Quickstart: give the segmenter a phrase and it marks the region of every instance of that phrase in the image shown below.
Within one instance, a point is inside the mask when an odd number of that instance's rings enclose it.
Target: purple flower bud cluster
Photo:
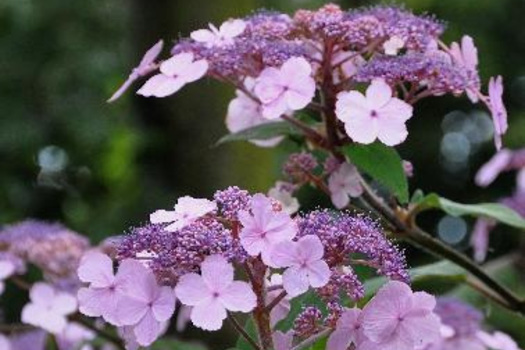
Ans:
[[[309,306],[305,307],[294,321],[293,328],[294,336],[299,337],[303,337],[305,338],[315,334],[318,330],[323,317],[322,313],[317,307]]]
[[[310,153],[306,152],[302,152],[300,153],[294,153],[290,155],[286,161],[283,166],[283,171],[284,175],[288,177],[292,182],[299,183],[305,182],[309,180],[308,174],[312,173],[316,169],[318,165],[317,159]]]
[[[317,235],[323,244],[325,252],[324,259],[331,267],[352,264],[351,257],[361,253],[368,258],[367,264],[376,268],[378,273],[398,281],[409,282],[409,276],[404,255],[393,243],[386,239],[378,223],[363,215],[352,215],[347,212],[338,212],[327,210],[317,210],[300,217],[297,221],[299,229],[298,236]]]
[[[76,276],[76,269],[81,257],[90,247],[88,240],[84,237],[60,224],[51,223],[34,220],[27,220],[5,227],[0,233],[0,247],[9,253],[42,269],[47,279],[51,281],[62,279],[66,279]]]
[[[330,280],[327,285],[318,289],[317,292],[321,297],[335,302],[339,302],[342,292],[349,299],[356,301],[364,297],[365,293],[364,287],[358,277],[350,267],[345,267],[342,269],[332,269]]]
[[[246,190],[242,190],[236,186],[231,186],[224,190],[217,191],[214,195],[214,200],[217,204],[219,212],[219,215],[229,220],[236,221],[238,220],[238,213],[240,212],[249,210],[250,203],[251,199],[251,195]]]
[[[427,54],[421,53],[409,53],[402,56],[379,56],[373,59],[362,67],[355,76],[355,80],[361,82],[368,82],[377,78],[383,78],[391,85],[395,85],[401,83],[411,83],[418,87],[425,87],[434,95],[441,95],[447,93],[459,95],[468,87],[477,83],[469,79],[472,79],[465,69],[453,64],[450,59],[447,59],[440,55]]]

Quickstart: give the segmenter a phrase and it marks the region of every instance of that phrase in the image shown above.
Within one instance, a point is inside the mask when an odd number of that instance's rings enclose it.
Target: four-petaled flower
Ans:
[[[412,106],[401,100],[392,96],[392,90],[388,84],[382,79],[374,79],[366,91],[366,96],[357,91],[342,92],[338,94],[336,105],[336,115],[345,125],[345,129],[348,135],[356,142],[365,144],[369,144],[378,139],[385,144],[389,146],[393,146],[399,144],[405,140],[408,134],[405,124],[406,121],[412,117],[413,110]]]
[[[253,196],[251,204],[251,214],[248,212],[240,212],[239,219],[243,227],[240,233],[240,240],[242,247],[246,250],[249,255],[254,256],[261,254],[262,260],[269,265],[271,260],[271,252],[274,245],[283,241],[290,241],[295,237],[297,230],[296,225],[287,213],[274,211],[271,200],[267,197],[261,194],[257,194]]]
[[[117,317],[119,326],[133,326],[133,333],[138,344],[145,346],[149,346],[155,341],[162,331],[162,324],[170,319],[174,312],[175,308],[175,295],[172,288],[165,286],[159,286],[152,271],[136,260],[126,260],[129,264],[123,288],[123,294],[119,299],[117,305]]]
[[[232,45],[234,42],[234,38],[238,36],[243,33],[246,27],[246,23],[243,20],[236,19],[223,22],[219,28],[210,23],[209,24],[209,29],[202,29],[194,31],[190,34],[191,38],[197,42],[205,44],[206,47],[210,48],[216,46],[223,46]]]
[[[155,75],[148,80],[136,93],[148,97],[152,96],[157,97],[165,97],[175,93],[188,83],[196,81],[205,75],[208,69],[208,65],[207,61],[203,59],[195,61],[193,53],[188,52],[178,54],[163,62],[160,66],[160,74]]]
[[[324,254],[324,248],[318,236],[311,235],[307,235],[300,238],[297,242],[287,241],[279,243],[274,247],[271,258],[272,266],[277,267],[287,267],[283,274],[283,286],[287,293],[292,297],[297,296],[307,291],[309,287],[318,288],[327,284],[330,277],[330,269],[326,262],[322,259]]]
[[[41,328],[53,334],[59,334],[67,327],[67,316],[73,313],[77,310],[77,301],[74,296],[64,292],[57,291],[49,284],[38,282],[33,285],[30,291],[30,302],[24,306],[21,316],[22,322],[28,324]]]
[[[133,82],[139,78],[148,74],[155,69],[155,61],[162,50],[163,46],[163,41],[161,40],[158,42],[145,53],[138,66],[134,68],[129,76],[125,82],[121,86],[110,98],[107,102],[112,102],[118,99],[129,87]]]
[[[256,297],[250,286],[246,282],[238,281],[234,281],[234,270],[232,265],[223,257],[219,255],[213,255],[206,258],[201,265],[201,275],[194,273],[190,273],[181,277],[175,289],[176,294],[178,298],[184,305],[193,306],[191,313],[191,320],[194,325],[205,330],[217,330],[221,328],[223,321],[227,316],[227,311],[231,311],[250,312],[256,307]]]
[[[189,196],[185,196],[178,199],[173,211],[159,210],[156,211],[150,215],[150,219],[151,223],[172,223],[165,228],[166,231],[174,232],[192,223],[201,217],[217,209],[217,207],[215,203],[206,199],[194,198]]]
[[[362,326],[363,332],[367,339],[360,345],[360,350],[371,350],[375,349],[390,350],[412,350],[416,348],[421,348],[439,339],[440,319],[433,311],[437,302],[434,297],[424,292],[412,292],[409,286],[404,283],[396,281],[392,281],[380,289],[376,296],[364,307],[362,315]]]
[[[328,180],[328,186],[332,202],[336,208],[341,209],[346,207],[350,201],[349,197],[359,197],[363,191],[358,174],[357,169],[352,165],[345,162],[339,166],[339,168],[331,174]]]
[[[312,100],[315,94],[316,85],[312,75],[312,68],[306,59],[299,57],[292,57],[285,62],[280,68],[269,67],[264,69],[257,79],[254,92],[262,104],[262,114],[264,118],[271,119],[277,119],[288,111],[299,110],[305,108]]]
[[[120,265],[116,276],[113,271],[113,261],[106,255],[99,252],[88,252],[82,258],[77,273],[79,278],[82,282],[89,283],[89,287],[80,288],[77,294],[79,309],[81,313],[91,317],[98,317],[102,316],[106,322],[114,325],[118,325],[117,312],[117,306],[118,300],[122,295],[125,281],[135,264],[130,264],[131,260],[125,260]]]
[[[502,146],[502,137],[506,132],[508,128],[507,115],[507,111],[504,104],[502,99],[503,93],[503,86],[502,77],[498,75],[498,77],[490,79],[489,84],[489,103],[493,121],[494,129],[494,139],[496,147],[499,150]]]

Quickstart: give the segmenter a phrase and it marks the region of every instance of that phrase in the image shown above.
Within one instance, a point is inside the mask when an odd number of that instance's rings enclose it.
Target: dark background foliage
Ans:
[[[214,142],[226,132],[223,121],[227,104],[234,91],[214,82],[205,80],[186,88],[175,96],[160,100],[139,98],[130,92],[113,105],[104,102],[123,80],[145,50],[161,37],[167,42],[212,22],[217,24],[230,17],[242,16],[260,7],[291,12],[298,8],[315,8],[325,2],[313,0],[194,0],[190,1],[102,0],[67,1],[1,0],[0,9],[0,225],[30,217],[61,221],[97,242],[107,236],[124,232],[128,227],[143,222],[153,209],[170,206],[179,195],[210,196],[214,190],[235,184],[253,191],[266,191],[279,176],[284,152],[257,148],[247,143],[213,147]],[[409,140],[400,147],[401,155],[413,162],[415,169],[411,187],[440,193],[449,198],[464,202],[487,201],[510,195],[514,185],[514,174],[503,175],[488,191],[477,188],[472,181],[476,169],[493,154],[494,148],[487,134],[487,115],[465,98],[442,97],[424,101],[411,121]],[[474,37],[479,49],[481,75],[485,83],[491,75],[503,74],[506,85],[505,97],[510,113],[510,131],[504,140],[509,148],[525,147],[525,32],[523,28],[524,0],[407,0],[398,2],[417,13],[430,12],[448,23],[445,41],[458,40],[464,32]],[[506,254],[519,244],[519,233],[501,227],[494,235],[495,256]],[[504,314],[495,314],[493,320],[512,332],[520,329]],[[344,7],[378,4],[374,1],[345,0],[337,2]],[[461,235],[457,248],[466,250],[469,237]],[[438,216],[423,220],[434,231]],[[302,201],[310,206],[317,205],[306,193]],[[424,260],[425,256],[408,251],[415,261]],[[511,273],[509,283],[515,284],[522,277]]]

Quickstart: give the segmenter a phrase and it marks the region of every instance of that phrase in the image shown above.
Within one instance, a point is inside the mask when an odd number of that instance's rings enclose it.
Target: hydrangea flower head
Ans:
[[[356,142],[365,144],[369,144],[378,139],[388,146],[392,146],[402,143],[406,138],[408,134],[405,124],[406,121],[412,117],[413,108],[405,102],[392,96],[392,88],[381,79],[375,79],[370,85],[364,95],[357,91],[343,92],[338,94],[336,106],[336,115],[345,125],[345,129],[348,135]]]
[[[127,260],[128,268],[126,269],[125,282],[123,288],[123,294],[119,299],[117,305],[117,318],[120,326],[133,326],[133,332],[137,343],[143,346],[149,346],[155,341],[162,331],[161,325],[170,319],[174,312],[175,308],[175,295],[172,288],[158,285],[153,273],[140,262],[136,260]]]
[[[273,266],[278,267],[288,267],[283,274],[283,287],[291,297],[297,296],[307,291],[309,287],[318,288],[327,284],[330,277],[330,270],[328,264],[322,259],[324,254],[324,249],[319,237],[312,235],[308,235],[300,238],[297,242],[287,241],[282,242],[274,247],[271,258]]]
[[[502,99],[503,93],[503,81],[501,76],[490,79],[489,84],[489,99],[490,109],[492,113],[492,117],[494,126],[494,139],[496,147],[499,150],[502,146],[502,137],[506,132],[508,128],[507,115],[507,111]]]
[[[224,320],[227,316],[227,311],[231,311],[250,312],[256,307],[256,296],[251,288],[246,282],[238,281],[234,281],[234,270],[232,265],[227,262],[225,258],[219,255],[213,255],[206,258],[201,265],[201,275],[194,273],[190,273],[181,277],[175,289],[176,294],[179,300],[185,305],[193,307],[191,311],[191,320],[194,325],[205,330],[211,331],[220,329]]]
[[[439,338],[440,321],[438,316],[433,313],[436,303],[435,297],[423,292],[412,292],[409,286],[404,283],[396,281],[391,281],[377,292],[376,296],[363,308],[362,322],[363,332],[368,339],[362,346],[363,349],[402,350],[412,350],[429,344]]]
[[[264,69],[257,79],[255,87],[255,93],[262,103],[262,113],[263,117],[271,120],[276,119],[290,110],[299,110],[304,108],[310,103],[314,96],[316,87],[315,82],[311,75],[312,73],[312,67],[304,57],[292,57],[285,62],[280,68],[269,67]]]
[[[350,201],[349,197],[359,197],[363,191],[359,178],[357,170],[353,165],[345,162],[339,166],[340,167],[330,175],[328,181],[328,186],[332,202],[336,208],[341,209],[346,207]]]
[[[185,196],[178,199],[177,203],[174,208],[174,211],[158,210],[150,215],[150,220],[153,224],[162,223],[171,223],[163,229],[167,231],[174,232],[190,224],[199,218],[217,209],[217,207],[215,203],[206,199],[193,198],[188,196]]]
[[[232,45],[234,42],[234,38],[238,36],[243,33],[246,27],[246,24],[243,20],[236,19],[223,22],[219,28],[210,23],[209,25],[209,29],[202,29],[191,32],[191,38],[197,42],[204,44],[206,47],[210,48],[216,46],[221,46]]]
[[[53,334],[58,334],[62,332],[67,325],[67,316],[73,313],[77,310],[77,301],[75,297],[67,293],[56,291],[51,285],[40,282],[33,285],[30,291],[30,302],[23,307],[21,318],[22,322],[28,324],[41,328]]]
[[[182,53],[173,56],[169,59],[163,62],[160,66],[160,73],[152,77],[139,89],[137,93],[146,97],[165,97],[175,93],[185,85],[201,78],[205,75],[208,69],[208,64],[206,60],[195,60],[192,52]]]
[[[246,250],[249,255],[254,256],[261,254],[262,259],[267,265],[272,260],[270,255],[274,245],[283,241],[291,241],[295,236],[297,231],[297,227],[289,215],[284,212],[276,212],[273,207],[271,199],[261,194],[257,194],[253,196],[251,203],[251,213],[246,211],[239,214],[240,221],[243,227],[240,233],[240,240],[242,247]]]
[[[163,41],[161,40],[158,42],[145,53],[138,66],[134,68],[128,78],[114,94],[110,98],[107,102],[111,103],[120,98],[123,93],[128,89],[133,82],[139,78],[148,74],[153,70],[155,65],[155,61],[161,52],[163,47]]]

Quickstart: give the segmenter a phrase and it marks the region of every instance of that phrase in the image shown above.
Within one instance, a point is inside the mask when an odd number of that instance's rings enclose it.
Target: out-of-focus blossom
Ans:
[[[401,282],[391,281],[379,290],[377,294],[363,309],[362,324],[363,333],[367,338],[360,348],[368,350],[376,349],[389,350],[411,350],[415,348],[420,348],[439,339],[440,319],[433,311],[437,302],[434,297],[424,292],[412,292],[409,286]]]
[[[479,263],[483,262],[486,258],[489,246],[489,238],[490,232],[496,225],[496,221],[491,219],[485,218],[479,218],[476,222],[473,230],[471,238],[470,243],[474,250],[474,259]]]
[[[307,291],[309,287],[318,288],[327,284],[330,277],[330,269],[326,262],[322,259],[324,254],[324,249],[319,237],[312,235],[301,237],[297,242],[287,241],[281,242],[274,247],[271,259],[273,266],[278,267],[288,267],[283,274],[283,286],[287,293],[292,297],[297,296]]]
[[[96,336],[95,332],[75,322],[70,322],[72,323],[68,323],[63,332],[57,335],[56,338],[57,343],[60,350],[69,350],[73,349],[86,350],[92,350],[93,348],[85,343],[94,340]],[[80,347],[83,343],[85,346]]]
[[[480,168],[476,175],[475,180],[476,184],[479,186],[485,187],[489,185],[496,179],[499,174],[507,169],[511,161],[512,157],[512,151],[507,149],[503,149],[498,152],[485,164]]]
[[[508,128],[507,115],[507,111],[504,104],[503,99],[503,80],[501,76],[497,76],[496,78],[492,77],[489,82],[489,104],[492,115],[493,122],[494,128],[494,139],[496,147],[499,150],[502,146],[502,137],[506,132]]]
[[[287,213],[281,211],[277,212],[274,211],[271,200],[267,197],[261,194],[257,194],[253,196],[251,206],[251,213],[247,212],[243,212],[239,214],[240,221],[243,227],[240,233],[240,239],[242,247],[246,250],[249,255],[254,256],[261,254],[263,261],[268,265],[271,261],[270,255],[274,245],[283,241],[290,241],[295,237],[297,230],[296,225]]]
[[[215,203],[206,199],[194,198],[187,196],[185,196],[178,199],[173,211],[159,210],[156,211],[150,215],[150,220],[153,224],[164,223],[171,223],[163,229],[167,231],[174,232],[190,224],[201,217],[217,209],[217,207]]]
[[[461,41],[461,45],[455,42],[450,45],[450,53],[457,64],[465,68],[470,75],[474,77],[478,76],[477,70],[478,62],[478,54],[476,46],[474,44],[473,40],[470,36],[464,35]],[[478,77],[474,85],[467,88],[466,91],[468,97],[473,103],[477,103],[479,100],[478,94],[479,92],[479,79]]]
[[[42,330],[38,329],[25,332],[18,333],[10,337],[11,350],[45,350],[46,340],[49,334]]]
[[[159,286],[153,273],[141,263],[135,260],[128,260],[129,268],[126,269],[125,281],[122,296],[118,299],[116,311],[119,326],[132,326],[134,335],[137,343],[143,346],[149,346],[155,341],[162,331],[162,324],[170,319],[174,312],[175,306],[175,295],[172,288],[165,286]]]
[[[484,345],[493,350],[520,350],[516,342],[508,335],[504,333],[497,331],[492,334],[485,332],[481,331],[477,333],[477,337],[481,340]]]
[[[274,187],[271,188],[268,192],[268,196],[278,201],[281,205],[284,212],[290,215],[294,214],[299,210],[300,206],[299,202],[297,198],[293,197],[292,192],[290,188],[290,184],[282,182],[277,182]]]
[[[163,41],[161,40],[158,42],[145,53],[138,66],[134,68],[129,76],[125,82],[121,86],[108,100],[109,103],[113,102],[122,96],[122,95],[131,85],[135,81],[141,77],[147,75],[155,69],[155,61],[161,52],[163,47]]]
[[[136,93],[148,97],[165,97],[173,94],[179,90],[185,85],[201,78],[205,75],[208,69],[208,64],[206,60],[195,60],[192,52],[178,54],[163,62],[160,66],[160,74],[155,75],[148,80]]]
[[[290,110],[293,111],[303,109],[310,103],[314,96],[316,87],[314,79],[311,77],[312,69],[307,60],[301,57],[293,57],[288,60],[279,68],[269,67],[264,69],[257,79],[255,87],[255,93],[262,103],[262,117],[273,120],[278,118]]]
[[[242,20],[234,19],[225,22],[218,28],[209,22],[209,29],[202,29],[191,32],[191,38],[197,42],[204,44],[206,47],[210,48],[216,46],[225,46],[233,44],[236,37],[243,33],[246,27],[246,23]]]
[[[13,262],[12,262],[8,260],[0,260],[0,295],[3,294],[5,288],[4,281],[8,278],[15,273],[16,267]]]
[[[201,266],[201,275],[194,273],[187,274],[181,277],[175,289],[176,295],[183,304],[188,306],[192,306],[191,316],[191,320],[194,325],[205,330],[211,331],[220,329],[224,320],[227,316],[227,311],[239,312],[250,312],[256,307],[256,296],[249,285],[245,282],[238,281],[234,281],[234,271],[233,266],[229,263],[221,255],[214,255],[205,259]]]
[[[12,346],[11,345],[11,341],[5,336],[1,334],[0,335],[0,350],[13,350]]]
[[[269,120],[264,118],[261,113],[262,109],[260,104],[240,90],[236,90],[236,98],[229,103],[226,119],[226,126],[231,133],[235,133],[253,127],[270,122]],[[283,140],[283,137],[277,137],[265,140],[249,140],[254,144],[260,147],[271,147],[275,146]],[[255,82],[253,78],[246,78],[244,84],[247,90],[253,93],[253,89]]]
[[[351,308],[353,309],[348,309],[343,312],[337,323],[335,331],[329,336],[326,348],[328,350],[347,350],[351,344],[354,344],[358,350],[359,349],[359,345],[366,339],[363,334],[361,319],[361,310],[357,308]]]
[[[22,322],[44,329],[51,333],[56,334],[63,332],[67,325],[67,316],[73,313],[77,310],[77,302],[75,297],[67,293],[57,291],[51,286],[45,283],[38,282],[32,287],[30,293],[30,302],[23,307],[21,318]]]
[[[332,202],[336,208],[341,209],[346,207],[350,201],[350,197],[358,197],[362,194],[363,190],[357,170],[353,165],[345,162],[339,166],[339,168],[330,175],[328,181],[328,186]]]
[[[191,315],[192,307],[183,305],[179,308],[179,311],[177,315],[176,324],[176,328],[177,332],[182,332],[185,330],[188,323],[191,319]]]
[[[366,96],[357,91],[343,92],[338,94],[336,106],[336,115],[345,125],[346,133],[356,142],[365,144],[369,144],[378,139],[385,144],[389,146],[394,146],[404,141],[408,134],[405,124],[406,121],[412,117],[412,106],[401,100],[392,96],[392,89],[386,84],[384,80],[378,79],[371,83],[366,92]]]

